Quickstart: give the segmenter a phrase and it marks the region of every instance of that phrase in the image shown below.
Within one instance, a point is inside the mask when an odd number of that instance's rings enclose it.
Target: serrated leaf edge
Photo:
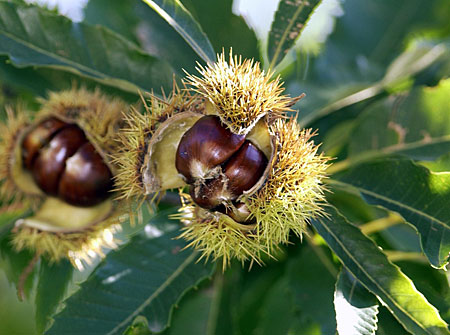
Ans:
[[[348,256],[357,266],[368,278],[372,278],[359,263],[353,256],[345,246],[320,218],[315,222],[320,222],[326,231],[330,234],[346,253]],[[437,309],[432,305],[428,301],[425,297],[421,292],[417,290],[414,284],[411,279],[404,274],[399,268],[399,267],[392,263],[386,258],[386,261],[391,265],[397,269],[402,277],[407,280],[416,293],[426,301],[430,307],[435,312],[438,319],[442,320],[443,325],[447,325],[445,321],[443,321]],[[406,311],[394,300],[390,299],[394,305],[412,320],[419,328],[423,329],[426,334],[434,335],[431,333],[419,323]],[[379,296],[374,293],[383,305],[391,311],[391,312],[402,325],[405,329],[409,329],[393,312],[390,308]],[[372,281],[380,290],[383,293],[388,297],[390,296],[376,281]],[[336,210],[337,214],[350,225],[352,224],[342,215]],[[371,292],[371,291],[362,281],[361,283],[364,287]],[[352,275],[356,277],[354,273],[349,269],[348,270]]]

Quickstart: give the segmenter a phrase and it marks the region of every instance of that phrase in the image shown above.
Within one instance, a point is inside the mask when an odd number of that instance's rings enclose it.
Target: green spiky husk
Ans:
[[[276,140],[277,151],[276,160],[264,185],[254,194],[248,197],[245,201],[252,215],[256,219],[258,230],[256,234],[261,241],[269,246],[288,242],[290,230],[301,237],[309,221],[322,213],[322,207],[324,203],[324,193],[325,189],[322,183],[329,159],[317,153],[318,148],[310,138],[315,135],[310,129],[300,129],[295,120],[286,122],[278,120],[269,128]]]
[[[15,180],[13,170],[17,170],[21,166],[20,157],[15,154],[20,148],[20,141],[26,131],[34,124],[51,117],[57,117],[68,123],[75,123],[84,131],[90,142],[94,145],[114,172],[114,166],[108,157],[117,150],[116,135],[122,123],[122,114],[126,107],[125,103],[117,99],[104,95],[98,90],[91,92],[84,88],[74,88],[70,90],[50,93],[48,99],[41,100],[42,106],[33,118],[18,107],[15,113],[10,109],[7,110],[7,119],[5,124],[0,124],[0,176],[2,183],[0,190],[0,195],[3,203],[9,203],[5,210],[14,210],[19,204],[22,209],[29,208],[33,211],[38,211],[45,199],[45,195],[27,189],[23,187],[19,187]],[[80,227],[76,232],[58,232],[45,231],[19,223],[14,229],[13,244],[17,250],[29,249],[46,256],[52,261],[57,261],[63,258],[68,258],[78,267],[96,255],[103,255],[102,247],[111,248],[116,246],[112,234],[117,228],[117,217],[124,211],[115,206],[114,214],[101,222]],[[19,174],[29,173],[20,169]]]
[[[142,178],[145,167],[144,165],[145,157],[148,152],[148,145],[153,135],[160,125],[176,113],[189,109],[194,103],[196,98],[191,96],[187,91],[181,91],[174,83],[174,88],[172,93],[169,97],[161,99],[150,93],[150,99],[141,98],[144,108],[144,113],[140,113],[134,106],[124,117],[126,125],[123,128],[117,135],[117,141],[121,149],[116,152],[113,156],[113,162],[119,167],[115,178],[115,191],[118,193],[117,200],[126,200],[142,204],[147,198],[145,189]]]
[[[290,107],[302,97],[292,98],[282,94],[284,90],[279,78],[271,79],[272,73],[266,73],[260,69],[260,64],[251,60],[242,60],[242,57],[233,56],[231,49],[228,62],[224,53],[220,54],[216,62],[205,67],[198,65],[198,70],[201,76],[188,75],[185,82],[194,88],[194,90],[214,105],[222,122],[233,132],[237,134],[247,134],[251,129],[262,117],[267,116],[268,122],[284,116],[286,111],[291,111]]]
[[[255,224],[251,226],[246,226],[236,223],[228,216],[218,213],[212,213],[198,207],[190,200],[189,196],[184,195],[185,201],[178,218],[187,224],[181,236],[190,242],[189,246],[194,247],[202,253],[202,257],[215,259],[222,258],[224,267],[229,263],[230,259],[235,258],[242,262],[248,259],[259,264],[263,255],[274,256],[279,249],[279,245],[288,243],[290,231],[301,237],[309,221],[316,216],[321,215],[324,202],[324,187],[322,183],[329,159],[317,153],[318,148],[311,140],[313,133],[309,130],[301,130],[294,119],[287,121],[279,119],[270,128],[271,134],[276,138],[276,160],[272,163],[271,170],[263,186],[253,194],[242,198],[251,213],[249,221],[255,220]]]
[[[188,247],[192,247],[201,253],[200,259],[210,260],[221,260],[224,271],[232,259],[236,259],[243,264],[247,260],[260,264],[264,254],[270,256],[266,246],[258,241],[253,234],[251,225],[247,227],[236,223],[229,216],[219,213],[213,213],[196,206],[192,201],[189,195],[181,193],[183,205],[180,209],[179,214],[172,216],[180,220],[185,224],[179,237],[189,241]]]
[[[25,208],[32,207],[34,210],[41,201],[42,197],[35,194],[29,194],[24,190],[20,189],[16,184],[13,177],[13,162],[17,143],[23,132],[30,124],[30,115],[23,110],[19,105],[15,111],[9,107],[6,108],[6,123],[0,123],[0,196],[2,203],[2,210],[7,211],[10,209],[13,210],[18,207]]]
[[[83,270],[83,263],[91,264],[96,257],[105,257],[104,248],[113,249],[117,247],[117,241],[114,237],[115,233],[120,230],[119,219],[118,217],[120,210],[113,215],[107,219],[97,224],[88,227],[78,232],[62,233],[58,233],[40,230],[32,227],[22,226],[16,226],[14,230],[15,233],[12,240],[13,247],[19,251],[24,249],[33,250],[38,254],[48,258],[52,262],[57,262],[64,258],[68,258],[77,269]]]

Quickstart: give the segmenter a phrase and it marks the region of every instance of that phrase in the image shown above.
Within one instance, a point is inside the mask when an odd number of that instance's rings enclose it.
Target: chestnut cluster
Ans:
[[[201,207],[226,213],[232,216],[243,207],[242,203],[237,202],[238,198],[246,191],[250,190],[262,176],[266,168],[268,161],[264,153],[242,135],[235,134],[223,126],[218,116],[208,115],[200,118],[181,138],[176,155],[176,168],[190,186],[190,195],[195,203]],[[235,209],[230,212],[230,207]]]
[[[51,117],[44,120],[36,125],[26,134],[22,142],[22,157],[23,165],[31,174],[35,182],[44,193],[51,196],[57,197],[74,206],[93,206],[108,198],[109,192],[112,188],[112,173],[101,156],[87,138],[82,129],[75,124],[67,123],[55,117]]]

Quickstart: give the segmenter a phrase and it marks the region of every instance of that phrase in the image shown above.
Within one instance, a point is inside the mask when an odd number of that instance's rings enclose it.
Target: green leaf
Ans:
[[[179,0],[141,0],[152,8],[177,31],[199,56],[206,62],[213,62],[215,59],[215,55],[214,50],[208,38],[198,23],[186,9]]]
[[[292,292],[295,306],[299,309],[301,313],[320,324],[323,334],[334,334],[336,330],[335,310],[333,304],[333,298],[337,273],[337,270],[329,257],[320,246],[314,245],[312,241],[308,247],[302,248],[299,257],[292,257],[288,264],[287,274],[289,279],[289,287]]]
[[[400,335],[409,335],[412,333],[407,332],[402,326],[394,317],[386,307],[380,306],[379,310],[378,319],[378,329],[375,335],[393,335],[391,334]]]
[[[406,221],[415,226],[421,236],[422,247],[431,264],[437,268],[443,268],[448,261],[450,250],[450,210],[448,206],[450,202],[450,173],[435,174],[423,167],[418,165],[409,160],[391,158],[383,160],[379,160],[358,165],[346,171],[339,173],[334,176],[341,183],[345,183],[354,187],[360,192],[369,203],[380,205],[402,215]]]
[[[401,82],[407,82],[434,66],[443,66],[442,63],[450,65],[449,58],[450,50],[445,43],[415,43],[396,58],[385,71],[382,77],[367,84],[367,80],[352,80],[348,79],[349,83],[340,82],[339,85],[333,84],[331,87],[329,81],[324,83],[317,81],[304,89],[310,97],[310,99],[304,99],[307,105],[303,110],[304,114],[300,120],[301,125],[305,127],[318,120],[338,111],[358,103],[366,102],[373,98],[378,96],[387,90]],[[350,75],[350,69],[346,71],[340,70],[346,73],[340,73],[341,77],[345,74]]]
[[[231,284],[233,289],[227,293],[234,298],[230,303],[229,309],[232,311],[236,321],[237,334],[252,334],[264,321],[262,318],[263,310],[268,308],[262,303],[265,301],[267,293],[272,291],[274,287],[281,277],[284,277],[284,263],[276,263],[261,267],[253,267],[251,271],[241,271],[236,275],[238,268],[232,269],[236,277],[240,277]],[[235,265],[240,267],[240,263]]]
[[[198,255],[190,249],[182,250],[187,244],[183,241],[175,238],[179,233],[175,231],[163,235],[157,238],[149,238],[144,235],[138,235],[132,238],[129,244],[117,251],[111,253],[88,280],[82,284],[80,290],[66,301],[66,308],[59,314],[55,315],[55,323],[46,334],[61,334],[70,329],[72,334],[84,334],[88,333],[107,334],[121,334],[133,321],[136,317],[142,315],[148,320],[150,330],[156,332],[162,331],[168,325],[173,307],[187,290],[196,285],[205,278],[211,275],[212,266],[196,263]]]
[[[441,316],[447,323],[450,323],[450,286],[448,282],[446,270],[434,270],[430,271],[428,264],[410,260],[396,261],[396,263],[409,278],[414,278],[414,283],[419,291],[424,294],[424,295],[430,303],[438,309]]]
[[[429,161],[421,162],[421,164],[428,168],[430,170],[434,172],[450,172],[450,153],[447,153],[436,160],[434,161]]]
[[[48,91],[71,90],[75,82],[78,87],[85,87],[92,90],[99,88],[106,94],[113,96],[119,97],[130,103],[135,103],[139,98],[138,92],[130,93],[111,86],[107,86],[93,80],[73,74],[72,73],[50,68],[34,67],[18,68],[10,64],[7,60],[6,56],[0,56],[0,78],[11,87],[20,92],[18,99],[21,103],[25,100],[22,96],[26,93],[27,100],[32,106],[31,110],[37,110],[40,105],[36,98],[39,97],[48,98]]]
[[[282,334],[288,334],[291,327],[294,322],[296,316],[292,294],[290,288],[288,276],[284,276],[275,283],[265,295],[264,299],[261,303],[261,320],[258,326],[260,330],[259,334],[263,335]]]
[[[24,270],[33,260],[35,255],[31,252],[27,250],[16,252],[13,248],[11,241],[12,237],[11,233],[7,233],[9,234],[2,235],[0,241],[0,259],[2,263],[3,272],[4,271],[9,282],[13,284],[16,288],[20,278],[20,277]],[[25,297],[29,297],[33,287],[33,283],[36,272],[36,267],[33,267],[32,272],[28,276],[25,283],[24,288]]]
[[[321,0],[281,0],[269,33],[268,46],[268,55],[270,63],[269,68],[273,69],[284,57],[299,37],[306,24],[315,8],[321,3]]]
[[[159,90],[161,87],[170,88],[172,83],[172,76],[170,66],[164,62],[146,54],[134,45],[113,32],[101,27],[93,27],[84,23],[74,23],[65,17],[52,14],[36,7],[19,6],[11,3],[0,2],[0,54],[7,55],[12,63],[18,67],[24,67],[35,66],[62,70],[93,79],[103,84],[116,87],[136,94],[137,90],[149,91],[154,88]]]
[[[0,303],[0,334],[9,335],[36,335],[35,322],[33,317],[34,311],[34,306],[30,300],[18,301],[16,286],[10,284],[7,279],[3,270],[3,263],[0,258],[0,290],[1,294]]]
[[[321,54],[309,64],[308,80],[313,80],[329,88],[339,85],[346,85],[353,82],[365,83],[378,81],[384,76],[386,68],[403,52],[406,44],[411,45],[411,36],[424,35],[434,30],[441,30],[448,25],[448,19],[443,15],[437,15],[441,12],[448,12],[448,5],[445,0],[431,0],[425,2],[421,0],[400,0],[393,2],[370,0],[363,2],[356,0],[346,0],[342,5],[344,14],[337,19],[335,28],[327,41]],[[411,71],[415,67],[410,67]]]
[[[221,288],[222,290],[221,284],[217,285],[217,280],[209,285],[199,290],[192,290],[181,300],[174,312],[170,327],[163,332],[164,335],[186,335],[209,334],[216,334],[214,327],[219,311],[217,304],[220,302]],[[230,328],[228,325],[228,331]]]
[[[373,151],[374,155],[399,153],[406,155],[414,159],[423,160],[433,160],[450,151],[450,102],[448,98],[450,94],[450,79],[441,81],[437,87],[417,87],[406,93],[388,97],[373,104],[359,117],[352,133],[348,151],[350,156],[355,156],[366,151]]]
[[[84,22],[91,24],[100,24],[133,41],[139,45],[143,50],[158,58],[167,61],[178,75],[184,76],[183,69],[192,73],[195,69],[196,62],[201,60],[200,58],[173,27],[160,16],[151,8],[140,0],[131,0],[127,1],[117,0],[90,0],[84,10],[85,15]]]
[[[353,275],[344,268],[340,272],[336,286],[334,301],[336,311],[337,329],[338,333],[342,335],[374,335],[377,328],[378,303],[375,297],[362,286]]]
[[[14,223],[14,222],[28,212],[28,209],[18,209],[5,211],[4,207],[3,209],[0,209],[0,232],[2,232],[4,227]]]
[[[389,262],[386,256],[369,238],[362,234],[360,230],[348,222],[335,208],[330,206],[327,210],[327,216],[313,221],[313,226],[324,239],[352,275],[358,279],[363,286],[377,296],[383,304],[387,306],[400,323],[409,331],[415,335],[428,334],[438,335],[449,334],[446,323],[441,318],[436,310],[415,287],[412,281],[402,273],[398,267]]]
[[[149,335],[153,333],[149,330],[148,321],[145,317],[141,316],[138,316],[128,328],[124,331],[123,335]]]
[[[51,317],[56,311],[63,298],[69,283],[72,278],[73,267],[66,259],[58,264],[49,264],[47,260],[42,260],[39,273],[39,281],[37,287],[35,302],[36,308],[36,325],[39,332],[42,334],[47,327],[51,319]]]
[[[185,0],[183,2],[188,9],[201,25],[203,29],[210,39],[216,53],[221,53],[223,49],[226,53],[232,48],[234,54],[241,55],[245,58],[252,58],[256,60],[260,60],[257,38],[254,31],[249,27],[243,17],[233,14],[233,0],[212,1],[196,0]]]
[[[139,43],[136,32],[139,22],[134,14],[133,8],[136,3],[140,3],[141,0],[122,1],[118,0],[89,0],[83,10],[84,16],[83,21],[91,25],[95,25],[96,24],[104,26],[112,30],[138,45]]]

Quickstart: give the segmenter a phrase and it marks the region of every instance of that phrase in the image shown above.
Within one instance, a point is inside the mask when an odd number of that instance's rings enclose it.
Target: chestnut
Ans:
[[[243,145],[221,168],[223,172],[217,177],[191,187],[190,194],[194,202],[203,208],[212,209],[222,204],[237,199],[243,192],[252,188],[261,177],[267,164],[267,159],[261,151],[248,141],[246,140]]]
[[[40,123],[40,125],[31,130],[24,139],[22,143],[22,149],[23,147],[22,156],[23,161],[25,168],[32,169],[32,164],[38,153],[40,149],[44,147],[48,142],[58,131],[67,126],[67,124],[55,118],[49,118]]]
[[[26,134],[22,142],[22,157],[23,165],[31,174],[38,187],[47,195],[57,197],[74,206],[93,206],[108,198],[109,192],[112,188],[112,173],[100,155],[86,137],[82,129],[75,124],[70,124],[53,117],[43,121],[38,124]]]
[[[204,116],[197,121],[182,137],[178,146],[175,163],[178,172],[186,178],[187,183],[192,183],[197,179],[206,179],[213,168],[223,163],[227,160],[241,147],[245,140],[245,136],[234,134],[222,125],[218,116]]]
[[[186,182],[190,185],[190,194],[193,201],[201,207],[212,210],[220,210],[225,204],[225,207],[238,199],[240,195],[252,188],[262,176],[266,168],[268,160],[262,151],[245,138],[245,135],[236,135],[223,125],[217,116],[208,115],[201,118],[181,137],[176,154],[176,167],[178,172],[185,177]]]
[[[104,162],[102,158],[91,143],[86,142],[79,148],[75,154],[66,160],[66,167],[60,179],[59,184],[58,193],[62,199],[71,204],[82,206],[91,206],[101,202],[107,198],[113,186],[111,172]]]

